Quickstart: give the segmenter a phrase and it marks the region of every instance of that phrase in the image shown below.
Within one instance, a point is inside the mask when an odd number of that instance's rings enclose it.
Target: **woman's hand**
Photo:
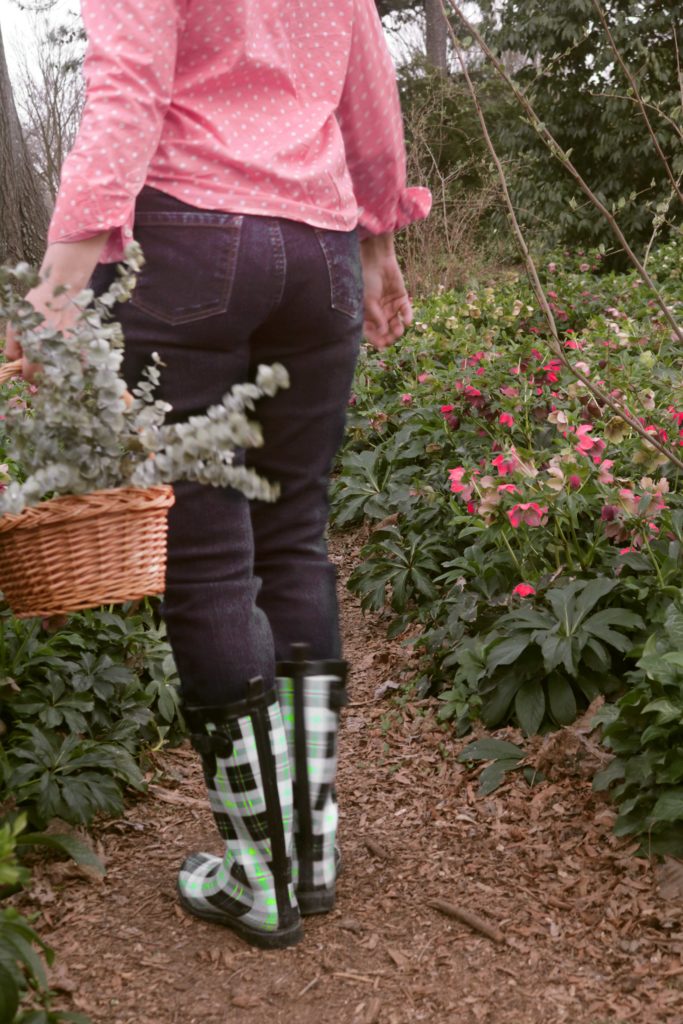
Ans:
[[[412,306],[395,253],[393,233],[366,238],[361,243],[361,256],[365,295],[364,333],[368,341],[377,349],[384,349],[402,336],[405,327],[411,323],[413,318]]]
[[[75,301],[75,297],[86,287],[109,233],[102,233],[84,240],[70,243],[55,243],[48,248],[40,270],[41,282],[24,297],[42,315],[47,326],[63,332],[68,332],[78,319],[81,311]],[[39,368],[23,357],[21,340],[14,328],[10,325],[6,331],[5,354],[9,361],[23,358],[23,376],[30,381]]]

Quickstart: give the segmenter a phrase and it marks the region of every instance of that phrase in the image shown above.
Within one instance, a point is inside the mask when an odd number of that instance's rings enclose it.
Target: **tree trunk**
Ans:
[[[48,210],[45,195],[34,171],[26,145],[16,109],[0,29],[0,263],[24,260],[34,264],[40,262],[44,251],[48,222]]]
[[[443,74],[448,72],[448,25],[442,7],[441,0],[425,0],[426,30],[426,49],[428,63]]]

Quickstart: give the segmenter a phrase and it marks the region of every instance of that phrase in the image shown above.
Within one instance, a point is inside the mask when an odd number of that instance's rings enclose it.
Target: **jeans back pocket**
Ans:
[[[359,318],[363,305],[363,284],[360,257],[360,245],[357,231],[345,232],[316,228],[315,232],[321,247],[327,266],[330,281],[331,307],[354,319]]]
[[[186,324],[225,312],[230,300],[237,262],[243,217],[238,215],[199,211],[191,212],[170,211],[140,212],[136,215],[134,234],[143,251],[145,263],[131,298],[131,304],[146,313],[170,325]]]

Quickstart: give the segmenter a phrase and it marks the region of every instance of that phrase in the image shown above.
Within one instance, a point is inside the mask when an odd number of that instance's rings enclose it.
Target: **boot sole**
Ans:
[[[265,949],[280,949],[295,945],[304,937],[300,922],[287,928],[277,930],[272,932],[268,932],[253,928],[239,919],[231,917],[217,910],[200,910],[189,902],[179,887],[177,887],[178,898],[181,906],[189,914],[197,918],[226,927],[250,944]]]

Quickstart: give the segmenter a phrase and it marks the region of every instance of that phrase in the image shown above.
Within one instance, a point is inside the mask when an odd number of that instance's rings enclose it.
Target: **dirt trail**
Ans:
[[[37,869],[32,907],[40,906],[52,929],[48,937],[58,953],[53,984],[61,991],[64,1007],[88,1012],[96,1024],[375,1024],[607,1024],[683,1024],[683,906],[659,896],[653,870],[610,834],[612,812],[581,777],[559,776],[530,790],[518,776],[488,799],[476,796],[476,783],[454,759],[464,744],[439,728],[426,705],[407,705],[400,713],[377,688],[400,679],[408,654],[397,644],[387,644],[381,622],[362,618],[355,600],[343,598],[347,654],[352,664],[351,705],[345,713],[339,783],[344,867],[336,910],[326,918],[307,919],[303,943],[291,950],[265,953],[253,950],[225,930],[186,917],[175,904],[174,890],[177,867],[188,849],[219,849],[195,756],[188,746],[163,754],[153,794],[95,833],[108,864],[107,879],[97,883],[69,865],[53,864]],[[428,906],[438,897],[478,915],[503,932],[500,944]],[[353,562],[353,539],[347,535],[334,544],[343,579]]]

